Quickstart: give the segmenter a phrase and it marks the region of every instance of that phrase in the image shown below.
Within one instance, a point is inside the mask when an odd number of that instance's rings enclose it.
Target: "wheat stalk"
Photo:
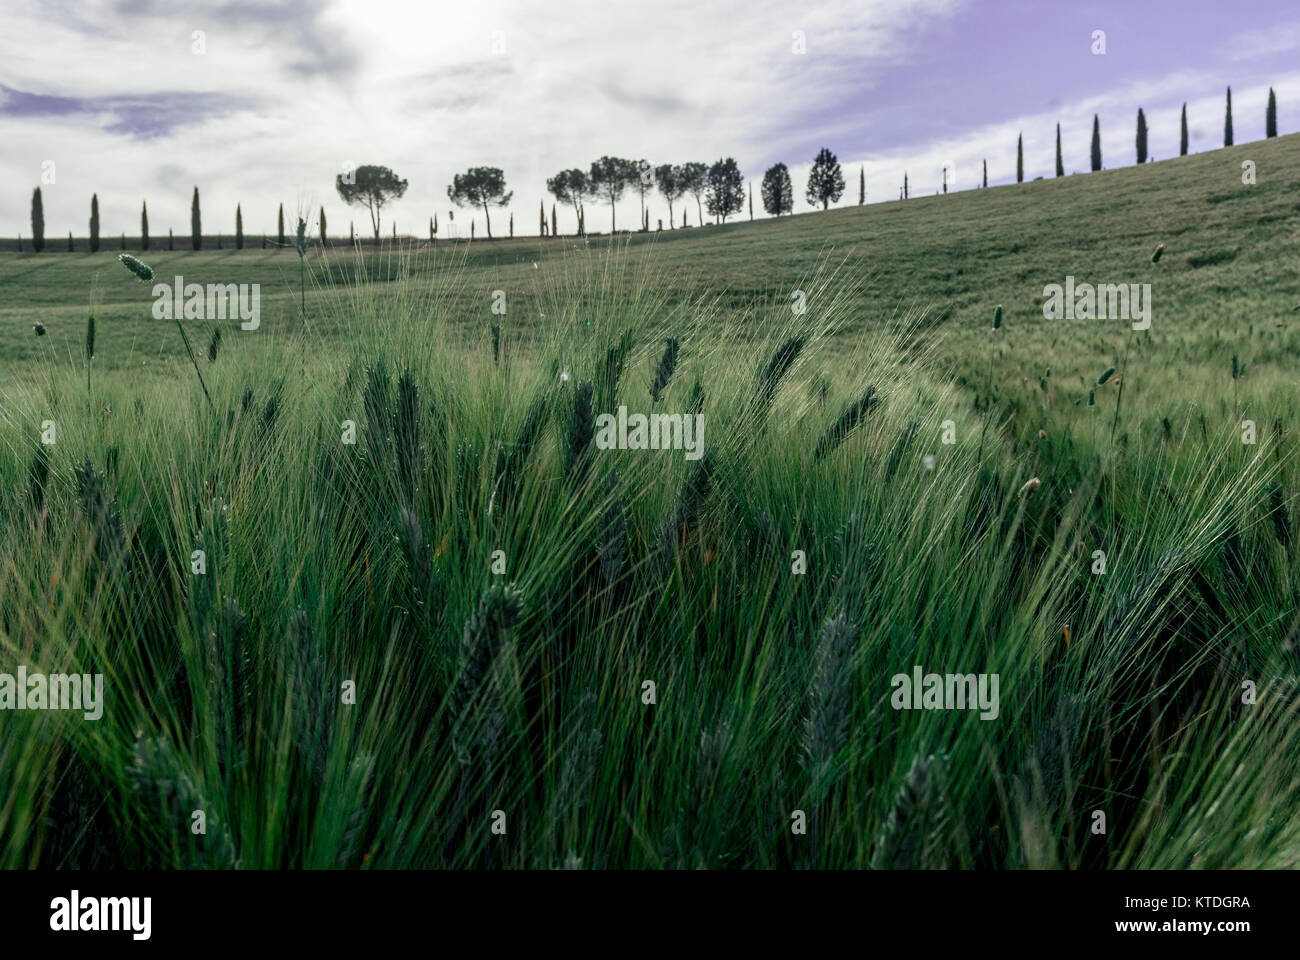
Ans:
[[[879,401],[874,387],[868,387],[865,393],[857,400],[846,407],[837,420],[818,442],[815,453],[815,458],[820,460],[835,450],[848,435]]]
[[[716,454],[716,447],[710,447],[693,463],[680,489],[673,507],[660,529],[657,540],[660,564],[670,563],[675,560],[687,535],[698,525],[711,488]]]
[[[521,596],[512,586],[496,584],[485,591],[474,613],[465,626],[461,644],[459,672],[450,700],[450,717],[453,731],[452,742],[454,753],[463,767],[473,763],[475,747],[483,741],[484,723],[472,724],[471,710],[482,696],[484,686],[490,682],[492,668],[509,632],[518,622],[522,606]]]
[[[808,690],[808,712],[802,723],[800,762],[807,776],[815,803],[833,783],[832,767],[835,757],[847,744],[853,697],[852,655],[857,633],[849,623],[843,611],[824,622],[814,657],[813,675]]]
[[[626,523],[623,514],[623,504],[618,492],[618,471],[611,471],[607,480],[605,508],[602,513],[599,558],[601,572],[606,584],[611,584],[616,581],[627,560]]]
[[[1270,506],[1269,513],[1273,522],[1275,537],[1279,544],[1285,549],[1289,551],[1292,543],[1292,531],[1290,519],[1285,500],[1285,496],[1280,482],[1275,480],[1270,484],[1268,493]]]
[[[759,376],[755,386],[752,403],[753,418],[756,422],[764,416],[781,382],[798,358],[806,343],[806,337],[796,336],[785,341],[775,352]]]
[[[565,474],[571,479],[580,479],[588,461],[588,454],[594,435],[594,407],[593,403],[594,387],[591,380],[583,380],[578,382],[575,392],[567,437],[567,443],[565,451]]]
[[[665,349],[659,360],[649,388],[652,404],[660,400],[671,379],[676,368],[679,350],[679,342],[673,338],[667,338]]]
[[[363,753],[352,759],[348,765],[344,786],[344,802],[348,804],[344,827],[335,863],[336,868],[343,869],[351,865],[360,849],[363,830],[368,816],[374,780],[375,759],[372,753]]]
[[[215,414],[215,408],[199,368],[188,337],[181,322],[177,315],[174,320],[182,337],[185,347],[199,380],[202,389],[211,411]],[[124,266],[144,282],[152,281],[154,277],[153,269],[138,259],[128,254],[122,254],[118,257]]]
[[[927,851],[936,845],[948,817],[943,794],[946,778],[943,758],[933,755],[923,757],[918,754],[914,758],[878,836],[871,862],[873,869],[916,869],[926,865]]]
[[[424,465],[424,449],[421,435],[419,390],[410,371],[406,369],[398,380],[396,403],[393,419],[393,438],[398,478],[407,496],[414,497],[418,479]]]
[[[327,679],[324,659],[320,648],[314,641],[309,618],[302,606],[298,606],[291,618],[290,625],[292,657],[292,682],[296,739],[300,760],[317,790],[323,785],[332,733],[336,701],[326,690]]]
[[[126,778],[135,794],[152,814],[152,818],[173,836],[183,838],[193,859],[184,866],[193,868],[238,869],[239,861],[229,834],[223,824],[182,766],[170,744],[163,737],[147,737],[137,734],[132,762],[126,768]],[[191,814],[200,810],[205,812],[206,832],[198,840],[191,832]]]

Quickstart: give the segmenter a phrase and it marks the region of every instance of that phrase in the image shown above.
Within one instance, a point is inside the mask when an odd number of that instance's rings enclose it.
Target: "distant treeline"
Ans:
[[[639,233],[652,230],[647,197],[657,191],[667,204],[669,230],[678,227],[674,206],[682,201],[681,227],[691,226],[687,196],[696,202],[696,225],[706,225],[705,212],[716,224],[744,211],[747,203],[749,220],[754,219],[754,192],[752,182],[747,186],[735,158],[722,158],[711,164],[700,162],[653,165],[648,161],[602,156],[586,169],[570,168],[548,178],[545,186],[554,199],[548,213],[544,199],[539,204],[538,237],[561,236],[557,204],[572,209],[575,236],[597,235],[587,231],[585,203],[590,200],[610,204],[610,231],[617,234],[616,203],[630,190],[640,195]],[[242,205],[236,204],[233,233],[204,234],[198,186],[192,192],[190,232],[178,240],[169,227],[166,237],[150,235],[147,202],[142,202],[139,229],[133,235],[101,236],[98,196],[91,197],[88,234],[77,240],[70,231],[65,239],[47,235],[41,189],[36,187],[31,198],[31,236],[0,241],[0,249],[33,252],[60,251],[138,250],[294,248],[293,238],[286,238],[283,204],[279,205],[276,234],[244,234]],[[370,216],[372,236],[359,237],[352,221],[346,239],[329,237],[325,208],[321,206],[313,233],[320,244],[381,245],[382,208],[405,194],[409,182],[384,165],[350,167],[336,177],[336,190],[345,204],[364,208]],[[474,167],[454,177],[446,192],[454,206],[483,211],[488,239],[492,239],[491,208],[508,206],[513,196],[500,167]],[[847,186],[836,154],[823,147],[813,160],[804,195],[808,205],[825,210],[841,199]],[[765,170],[759,189],[764,212],[777,217],[794,213],[793,185],[787,164],[777,163]],[[1148,162],[1148,128],[1144,111],[1139,107],[1136,120],[1136,163]],[[1094,113],[1090,150],[1090,171],[1103,170],[1100,121]],[[1276,96],[1270,87],[1266,109],[1266,138],[1277,137]],[[1226,91],[1224,147],[1234,145],[1231,88]],[[1017,134],[1016,183],[1025,181],[1023,134]],[[1055,140],[1055,176],[1065,176],[1059,122]],[[1181,111],[1180,156],[1189,153],[1186,103]],[[437,212],[429,219],[427,241],[434,245],[440,236]],[[865,167],[859,168],[858,205],[867,203]],[[899,188],[899,200],[911,198],[907,171]],[[399,237],[395,223],[391,223],[391,241],[415,239],[411,234]],[[942,193],[948,193],[949,169],[942,168]],[[476,224],[471,218],[468,236],[453,239],[476,239]],[[988,187],[988,165],[984,159],[981,186]],[[513,212],[508,221],[508,236],[515,236]],[[454,225],[454,210],[447,210],[447,221]],[[656,219],[656,229],[664,230],[664,219]]]

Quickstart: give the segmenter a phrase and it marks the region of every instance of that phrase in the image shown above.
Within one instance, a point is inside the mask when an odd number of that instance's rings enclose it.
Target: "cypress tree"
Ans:
[[[89,224],[90,240],[89,238],[90,252],[97,253],[100,247],[100,221],[97,194],[92,195],[90,220]]]
[[[44,250],[44,224],[43,203],[41,191],[38,186],[34,191],[31,204],[32,245],[34,252],[39,253]]]
[[[192,199],[191,220],[191,237],[193,250],[197,251],[202,248],[202,238],[200,204],[199,193],[196,185],[195,186]]]
[[[545,237],[547,234],[547,221],[544,206],[544,201],[539,201],[539,236]]]
[[[351,245],[355,246],[355,236],[354,221],[350,223],[349,241]]]
[[[168,251],[174,251],[174,232],[172,228],[169,228],[168,245]]]
[[[1137,118],[1136,146],[1137,154],[1137,163],[1142,164],[1146,162],[1147,158],[1147,127],[1143,109],[1139,108]]]
[[[513,212],[511,212],[509,218],[509,237],[513,239]]]
[[[909,195],[908,182],[908,178],[906,170],[904,176],[903,189],[904,199],[908,199]]]
[[[1056,126],[1056,176],[1061,178],[1064,174],[1063,161],[1062,153],[1060,122]]]
[[[236,221],[236,230],[235,239],[236,249],[243,249],[244,241],[244,237],[242,219],[242,210],[241,205],[237,204]]]
[[[125,252],[126,249],[125,234],[123,233],[120,237],[120,249]]]
[[[141,250],[145,251],[149,250],[150,241],[149,240],[149,233],[147,211],[147,202],[142,201],[141,228]]]
[[[71,231],[69,231],[68,238],[68,252],[75,252],[75,249],[73,235]]]
[[[864,167],[860,167],[860,184],[859,205],[865,204],[865,171]],[[752,184],[751,187],[751,197],[750,199],[751,215],[752,220]]]
[[[556,210],[556,206],[553,202],[551,216],[550,232],[552,236],[558,235],[558,225]]]
[[[942,169],[941,173],[942,179],[942,190],[945,195],[947,192],[947,166],[945,165]]]
[[[1224,146],[1229,147],[1233,145],[1233,130],[1232,115],[1231,92],[1230,86],[1227,88],[1226,105],[1224,136]]]
[[[327,226],[326,215],[323,206],[321,206],[319,218],[320,226],[320,237],[322,249],[327,246]]]
[[[1274,90],[1270,87],[1266,113],[1266,138],[1272,138],[1277,136],[1276,100]]]
[[[281,202],[278,212],[278,225],[277,238],[278,244],[282,247],[286,245],[284,226],[284,218],[283,205]]]
[[[1180,156],[1186,156],[1188,152],[1188,129],[1187,122],[1186,103],[1182,105],[1181,117]]]
[[[983,188],[987,188],[988,185],[987,180],[987,160],[986,157],[983,161],[983,175],[982,184]]]
[[[1018,135],[1017,154],[1017,183],[1023,183],[1023,142],[1022,135]]]
[[[1094,123],[1091,146],[1091,170],[1094,172],[1100,171],[1102,167],[1101,147],[1098,115],[1094,114]]]

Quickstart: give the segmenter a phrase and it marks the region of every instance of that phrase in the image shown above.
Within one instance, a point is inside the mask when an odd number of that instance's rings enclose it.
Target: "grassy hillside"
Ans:
[[[1153,367],[1183,376],[1219,379],[1234,353],[1267,395],[1300,343],[1300,279],[1287,252],[1296,236],[1300,158],[1295,135],[1142,166],[1002,187],[798,215],[781,221],[756,221],[627,237],[631,247],[652,246],[665,298],[678,303],[707,297],[741,321],[756,299],[787,298],[817,266],[830,259],[863,283],[848,311],[847,332],[921,310],[927,313],[926,337],[940,340],[939,356],[965,380],[977,381],[983,366],[991,304],[1004,303],[1008,332],[999,342],[995,377],[1035,382],[1044,369],[1073,386],[1120,359],[1129,339],[1127,325],[1114,321],[1043,321],[1042,288],[1073,274],[1079,282],[1152,283],[1154,314],[1150,333],[1139,340]],[[182,349],[149,316],[150,295],[115,264],[117,251],[0,255],[0,356],[17,361],[77,350],[87,309],[96,301],[107,346],[100,363],[136,366]],[[510,324],[532,324],[562,253],[577,244],[606,245],[608,237],[584,241],[526,239],[440,245],[433,255],[424,245],[366,253],[367,271],[340,247],[310,254],[309,312],[325,335],[350,337],[338,320],[340,289],[362,274],[393,289],[451,269],[463,274],[450,309],[470,328],[487,315],[491,291],[502,288],[510,297]],[[181,273],[190,282],[259,283],[264,297],[263,340],[297,330],[298,263],[293,250],[171,252],[151,251],[145,258],[164,279]],[[1241,183],[1243,159],[1255,161],[1258,183]],[[50,335],[43,341],[30,335],[33,321],[43,321]],[[1148,258],[1161,241],[1168,246],[1159,265]],[[1153,394],[1168,387],[1162,375],[1148,386]]]
[[[0,866],[413,867],[1295,867],[1300,861],[1300,641],[1294,303],[1295,141],[1287,138],[1135,169],[623,241],[519,241],[376,254],[312,253],[307,321],[296,317],[297,256],[259,251],[149,254],[162,278],[264,284],[262,329],[248,334],[229,322],[210,357],[211,323],[187,322],[209,402],[172,323],[151,319],[148,291],[106,253],[0,257],[0,668],[103,673],[105,713],[12,711],[0,751]],[[1152,329],[1135,333],[1125,321],[1043,320],[1042,288],[1071,274],[1081,282],[1152,283]],[[703,415],[702,454],[602,447],[596,416],[616,410]],[[998,676],[998,709],[899,709],[895,679],[924,672]],[[93,366],[84,361],[90,308],[97,315]],[[1243,158],[1257,160],[1259,185],[1240,185]],[[205,811],[208,833],[190,832],[193,811]]]

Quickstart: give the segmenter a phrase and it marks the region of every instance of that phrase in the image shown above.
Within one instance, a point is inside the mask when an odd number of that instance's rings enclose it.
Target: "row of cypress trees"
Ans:
[[[45,227],[41,189],[37,187],[33,193],[31,209],[32,241],[33,250],[39,253],[45,249]],[[199,190],[195,186],[191,206],[191,245],[195,251],[202,249],[203,243]],[[89,250],[93,253],[98,252],[101,246],[99,205],[97,194],[92,194],[89,224]],[[146,251],[151,248],[151,243],[146,200],[142,205],[140,225],[139,248]],[[235,249],[243,249],[245,243],[241,205],[237,204],[236,215]],[[286,247],[284,212],[282,203],[278,212],[278,228],[277,245]],[[320,232],[322,244],[326,238],[326,217],[322,206],[320,213]],[[169,230],[168,249],[174,249],[174,235]],[[74,250],[72,234],[69,232],[68,251]],[[120,248],[126,249],[124,234]],[[222,245],[218,238],[218,249]]]
[[[36,253],[45,249],[45,227],[41,191],[38,186],[33,193],[31,209],[32,245]],[[191,210],[191,243],[194,250],[202,250],[203,242],[199,191],[196,185],[193,192]],[[1139,108],[1137,116],[1136,153],[1138,165],[1148,161],[1148,127],[1143,109]],[[92,253],[100,250],[100,220],[97,193],[91,200],[89,247]],[[1095,113],[1090,150],[1090,166],[1093,173],[1102,169],[1099,116]],[[1266,138],[1277,137],[1277,110],[1274,90],[1270,86],[1266,112]],[[1233,146],[1233,128],[1231,90],[1227,87],[1223,146]],[[143,202],[141,211],[140,250],[150,249],[147,202]],[[1184,102],[1181,113],[1180,156],[1187,156],[1189,141],[1186,106]],[[775,200],[775,211],[769,203],[767,179],[781,172],[774,167],[765,178],[764,201],[769,213],[789,212],[790,206]],[[1056,128],[1055,176],[1064,176],[1060,123]],[[237,204],[235,239],[236,250],[245,247],[241,205]],[[1016,181],[1020,184],[1024,179],[1023,134],[1018,136]],[[277,244],[286,247],[284,212],[282,203],[278,209]],[[320,236],[322,244],[327,243],[325,211],[320,209]],[[860,170],[859,204],[865,203],[865,176]],[[831,199],[837,200],[843,189],[842,175]],[[789,192],[788,187],[783,190],[773,188],[773,195],[782,197]],[[546,217],[543,205],[540,217],[544,234]],[[983,186],[987,187],[987,162],[985,160]],[[69,250],[74,249],[71,232],[68,239]],[[175,246],[169,230],[169,250]],[[908,196],[905,174],[903,196]],[[437,230],[431,223],[431,238]],[[552,208],[552,230],[556,215]],[[818,164],[823,161],[819,153]]]
[[[1139,108],[1137,115],[1136,138],[1136,157],[1138,165],[1148,161],[1148,127],[1143,109]],[[1099,117],[1095,113],[1090,150],[1090,167],[1093,172],[1102,170],[1102,160]],[[1275,91],[1270,87],[1266,111],[1266,138],[1277,137],[1277,112]],[[1227,87],[1224,135],[1224,147],[1233,146],[1233,130],[1231,88]],[[1189,141],[1186,106],[1184,102],[1181,113],[1180,156],[1187,156]],[[1060,124],[1057,123],[1056,134],[1055,176],[1064,176]],[[1024,176],[1023,147],[1023,136],[1020,135],[1017,144],[1017,182],[1023,182]]]
[[[34,190],[31,209],[32,241],[33,250],[38,253],[43,251],[46,245],[45,240],[43,202],[40,187]],[[92,198],[89,226],[90,232],[90,252],[97,252],[100,248],[100,220],[97,193]],[[142,204],[140,246],[141,250],[148,250],[150,246],[147,207],[147,203]],[[73,235],[69,231],[68,238],[68,251],[72,253],[75,249]],[[174,238],[169,230],[168,249],[174,249]],[[126,250],[126,239],[124,233],[121,237],[121,249]],[[19,250],[22,251],[22,240],[19,236]]]

